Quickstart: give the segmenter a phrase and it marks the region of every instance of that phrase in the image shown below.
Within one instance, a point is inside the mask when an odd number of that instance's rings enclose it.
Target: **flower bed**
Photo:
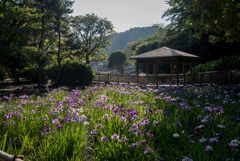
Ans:
[[[4,151],[10,154],[14,155],[23,154],[26,160],[113,160],[195,160],[199,161],[214,160],[230,160],[239,158],[240,130],[239,131],[240,121],[240,92],[238,88],[230,88],[209,86],[207,87],[168,87],[156,89],[145,87],[121,85],[107,85],[105,86],[98,86],[88,87],[84,90],[73,90],[69,91],[65,88],[55,89],[48,92],[45,96],[25,95],[17,97],[13,95],[1,97],[0,116],[0,150]]]

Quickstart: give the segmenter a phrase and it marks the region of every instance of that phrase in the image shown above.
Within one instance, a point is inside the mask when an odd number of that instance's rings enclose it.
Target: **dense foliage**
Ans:
[[[114,32],[112,23],[105,18],[101,18],[97,16],[94,14],[87,14],[84,16],[77,16],[72,19],[72,26],[74,33],[75,31],[76,36],[75,38],[79,46],[78,49],[81,54],[85,57],[86,64],[88,64],[93,61],[97,61],[104,60],[105,57],[106,59],[107,52],[103,50],[111,44],[110,39],[112,39],[114,35]]]
[[[47,161],[68,160],[131,160],[135,161],[144,160],[165,160],[169,161],[182,160],[212,161],[221,160],[237,160],[240,156],[238,148],[240,143],[239,137],[240,133],[239,128],[240,108],[239,103],[240,92],[239,88],[219,87],[210,86],[204,87],[170,87],[155,89],[149,87],[143,88],[136,86],[115,85],[97,86],[88,87],[84,90],[80,90],[76,89],[69,91],[65,89],[56,89],[49,91],[46,95],[42,97],[34,95],[24,95],[17,97],[13,95],[1,97],[0,116],[0,149],[14,155],[23,154],[26,160],[43,160]],[[29,91],[35,93],[38,91]]]
[[[213,61],[207,62],[204,64],[200,64],[194,67],[193,70],[194,73],[202,72],[215,71],[223,71],[227,69],[230,70],[239,70],[240,68],[240,63],[239,65],[240,57],[239,55],[235,55],[237,56],[227,57],[222,57]]]
[[[210,42],[224,41],[233,43],[234,42],[240,43],[240,30],[238,26],[240,26],[240,2],[236,0],[224,0],[220,1],[212,0],[196,0],[192,1],[186,0],[169,0],[165,1],[171,6],[164,14],[163,17],[168,17],[171,21],[176,27],[176,29],[185,29],[190,28],[195,30],[195,35],[198,36],[203,33],[209,35]]]
[[[96,16],[97,15],[90,15],[73,17],[70,15],[73,11],[72,6],[74,2],[73,0],[4,0],[0,2],[0,50],[0,68],[6,75],[6,77],[16,79],[21,75],[28,72],[30,69],[34,69],[37,73],[33,79],[38,81],[39,85],[45,81],[46,69],[53,64],[57,64],[58,68],[55,80],[56,84],[60,78],[62,62],[67,61],[81,61],[87,58],[91,55],[91,59],[95,59],[102,60],[106,59],[105,47],[110,44],[109,38],[110,40],[112,38],[113,28],[111,22]],[[90,32],[95,35],[88,36],[92,38],[82,40],[79,35],[83,34],[85,37]],[[85,63],[89,63],[87,59]],[[84,46],[87,41],[88,43]]]
[[[86,64],[82,64],[75,62],[67,62],[63,64],[61,68],[61,74],[58,81],[57,85],[60,86],[86,86],[92,83],[93,78],[95,73],[94,72],[90,66]],[[57,73],[57,66],[53,66],[53,67],[49,69],[48,76],[50,79],[54,81]]]

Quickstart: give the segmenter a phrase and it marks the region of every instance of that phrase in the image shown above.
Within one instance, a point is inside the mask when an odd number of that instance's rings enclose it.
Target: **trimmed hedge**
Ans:
[[[62,65],[61,72],[57,85],[62,86],[86,86],[90,84],[91,84],[95,74],[93,70],[88,64],[84,64],[76,62],[67,62],[63,64]],[[54,81],[56,79],[57,71],[57,67],[56,65],[54,66],[48,70],[48,78]]]

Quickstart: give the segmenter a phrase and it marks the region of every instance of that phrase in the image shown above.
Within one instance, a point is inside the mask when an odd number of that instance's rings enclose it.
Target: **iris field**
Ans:
[[[62,88],[50,90],[42,96],[35,94],[16,96],[13,95],[0,97],[0,150],[1,150],[13,155],[24,154],[25,160],[52,161],[57,161],[61,160],[68,161],[94,160],[109,161],[144,161],[148,160],[152,161],[156,160],[169,161],[225,161],[240,160],[240,154],[239,149],[240,139],[240,89],[237,87],[223,87],[213,86],[197,87],[193,86],[183,87],[161,87],[157,89],[149,87],[139,86],[117,85],[102,85],[87,87],[83,90],[78,89],[70,90],[66,88]]]

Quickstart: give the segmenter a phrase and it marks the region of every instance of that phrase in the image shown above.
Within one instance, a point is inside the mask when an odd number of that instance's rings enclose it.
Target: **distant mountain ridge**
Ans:
[[[124,32],[118,33],[116,34],[114,39],[112,40],[112,44],[110,48],[110,53],[119,50],[124,50],[125,46],[130,42],[136,41],[141,38],[146,38],[153,35],[156,31],[157,30],[153,27],[134,27],[136,28],[131,28],[131,29]]]

